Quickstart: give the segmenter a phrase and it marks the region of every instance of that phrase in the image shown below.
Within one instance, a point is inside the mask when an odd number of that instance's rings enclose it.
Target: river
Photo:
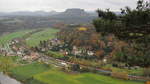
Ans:
[[[0,74],[0,84],[21,84],[21,83],[12,78],[8,77],[10,76],[4,75],[1,71]]]

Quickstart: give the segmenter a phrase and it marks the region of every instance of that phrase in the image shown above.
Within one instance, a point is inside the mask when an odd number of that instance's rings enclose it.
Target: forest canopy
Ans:
[[[108,9],[105,11],[98,9],[97,12],[99,17],[93,21],[93,23],[97,32],[100,33],[105,36],[106,35],[111,33],[112,34],[113,34],[121,40],[128,42],[131,48],[133,49],[125,48],[121,50],[121,51],[116,54],[116,60],[119,61],[124,62],[130,65],[131,65],[150,66],[150,32],[150,2],[148,1],[141,0],[137,1],[137,6],[135,9],[131,9],[130,7],[121,8],[121,13],[120,15],[116,15],[116,14],[112,12]],[[120,56],[117,56],[118,55]]]

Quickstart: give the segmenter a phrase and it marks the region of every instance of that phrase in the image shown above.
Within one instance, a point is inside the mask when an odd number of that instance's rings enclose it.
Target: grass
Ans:
[[[113,66],[109,64],[105,66],[102,68],[107,68],[108,70],[108,68],[113,70],[111,71],[118,72],[125,72],[131,75],[142,76],[143,76],[143,70],[145,69],[141,68],[135,69],[128,70],[130,69],[124,69],[113,67]]]
[[[56,32],[60,31],[57,29],[47,28],[49,29],[43,29],[45,30],[32,34],[26,41],[28,46],[32,47],[37,46],[40,42],[41,41],[50,39],[55,37]],[[34,30],[23,30],[25,31],[22,30],[17,32],[16,32],[1,36],[0,39],[0,46],[4,45],[4,46],[8,45],[6,44],[12,40],[12,39],[22,37],[28,33]]]
[[[30,82],[27,84],[145,84],[141,82],[130,81],[117,79],[107,76],[99,75],[91,73],[74,74],[70,74],[63,72],[59,70],[53,69],[49,66],[45,64],[39,63],[35,62],[37,63],[32,63],[27,65],[21,66],[19,66],[11,68],[10,72],[12,76],[16,78],[18,80],[22,81],[26,81]],[[28,46],[29,45],[30,47],[35,46],[37,46],[40,42],[41,41],[50,39],[55,37],[56,32],[60,31],[56,29],[43,29],[45,30],[32,34],[26,41]],[[5,45],[11,40],[15,38],[21,37],[25,35],[32,30],[27,30],[25,31],[21,31],[13,33],[0,37],[0,45]],[[16,57],[9,59],[12,61],[7,61],[6,59],[0,58],[0,61],[3,63],[9,62],[7,63],[11,66],[13,63],[13,61],[18,61],[15,59],[20,59]],[[50,51],[49,54],[53,54],[52,55],[57,58],[62,57],[64,56],[58,53]],[[132,74],[141,73],[141,69],[139,70],[132,70],[127,72],[130,72]],[[117,71],[123,71],[120,69],[113,68],[113,70]]]
[[[56,58],[63,58],[65,56],[61,53],[52,51],[48,51],[47,50],[46,55]]]
[[[131,75],[142,76],[143,76],[143,71],[144,69],[143,68],[128,70],[130,69],[124,69],[114,68],[113,66],[112,70],[116,72],[122,72],[122,71],[126,72]]]
[[[137,82],[131,81],[121,80],[113,78],[107,76],[99,75],[91,73],[86,73],[74,75],[69,74],[56,70],[52,70],[39,74],[35,75],[34,78],[35,80],[39,80],[39,81],[44,83],[42,84],[144,84],[141,82]]]
[[[4,71],[4,72],[8,71],[8,70],[13,68],[18,65],[17,62],[18,57],[17,56],[11,57],[7,57],[0,55],[0,71]]]
[[[33,47],[39,45],[40,41],[48,40],[55,37],[56,32],[60,31],[58,29],[54,29],[50,28],[49,29],[45,29],[42,31],[31,35],[28,39],[29,40],[26,40],[28,46]]]
[[[90,73],[73,74],[69,74],[61,71],[60,70],[41,63],[31,63],[33,64],[29,64],[24,66],[20,66],[11,70],[12,76],[16,78],[17,80],[24,81],[29,84],[144,84],[143,82],[139,82],[124,80],[117,79],[107,76],[101,75]]]
[[[25,31],[20,31],[12,33],[5,35],[1,36],[0,39],[0,46],[4,45],[4,46],[10,41],[15,38],[23,37],[23,36],[32,31],[33,30],[23,30]]]
[[[13,74],[13,78],[14,77],[18,80],[26,80],[32,78],[32,76],[34,76],[36,74],[41,73],[45,71],[50,69],[51,68],[47,65],[40,63],[34,63],[30,64],[22,66],[17,67],[11,70],[10,71],[12,76]]]

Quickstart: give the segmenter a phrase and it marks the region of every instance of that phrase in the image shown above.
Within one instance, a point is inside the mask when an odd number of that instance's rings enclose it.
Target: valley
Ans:
[[[65,54],[61,53],[63,51],[60,51],[60,54],[51,52],[50,51],[49,55],[44,53],[47,49],[48,46],[50,48],[53,44],[54,48],[57,44],[57,42],[52,42],[56,40],[51,40],[57,37],[57,35],[56,33],[60,31],[57,29],[47,28],[49,29],[37,29],[24,31],[20,31],[15,33],[9,34],[8,35],[8,36],[1,37],[1,40],[6,41],[0,43],[2,44],[10,47],[5,47],[5,55],[8,56],[7,58],[2,56],[1,59],[2,60],[8,65],[6,67],[4,63],[3,66],[7,68],[2,68],[2,71],[21,82],[29,84],[51,84],[52,81],[55,84],[71,84],[69,83],[78,84],[83,84],[87,82],[87,84],[89,83],[90,84],[92,83],[99,84],[99,82],[103,83],[104,84],[110,84],[119,83],[119,82],[123,84],[143,84],[143,82],[129,81],[122,81],[124,80],[114,78],[104,75],[103,74],[111,74],[111,72],[108,72],[103,69],[91,67],[91,71],[92,69],[92,68],[98,71],[100,71],[101,74],[100,75],[92,73],[93,71],[81,73],[80,71],[75,71],[70,68],[73,68],[71,67],[76,65],[75,62],[73,62],[62,59],[63,58],[65,57]],[[48,41],[49,39],[52,43],[52,45],[50,46],[51,45],[46,45],[45,47],[40,47],[43,48],[39,51],[35,50],[34,47],[42,46],[41,42]],[[14,49],[13,51],[10,49],[13,49],[12,45],[22,48],[16,51]],[[87,68],[91,66],[82,64],[81,63],[80,68]],[[9,62],[7,62],[6,63],[5,58],[8,59]],[[92,82],[88,82],[88,79],[92,80],[90,81]],[[12,44],[10,46],[10,43],[14,43]],[[26,51],[26,53],[24,52],[21,51]],[[105,80],[109,80],[110,81],[105,81]],[[21,36],[20,33],[20,32],[21,32]],[[24,40],[19,40],[22,39]],[[25,50],[27,49],[28,51]],[[9,53],[12,52],[11,54]],[[58,58],[57,56],[58,54]],[[55,77],[56,75],[56,79]]]
[[[3,5],[5,1],[9,3],[10,1],[5,0],[1,4],[0,0],[0,7],[3,11],[0,10],[0,84],[150,84],[150,2],[149,0],[125,1],[109,1],[105,0],[97,1],[86,1],[82,0],[82,1],[77,0],[63,1],[63,3],[59,0],[52,1],[43,0],[45,1],[33,0],[28,1],[26,0],[21,0],[17,1],[13,0],[11,4],[17,4],[13,7],[9,8],[9,5]],[[18,6],[27,5],[25,7],[14,8],[19,4],[16,3],[22,3]],[[133,6],[123,6],[128,4]],[[43,6],[40,10],[36,8],[42,7]],[[27,1],[27,3],[23,2],[21,1]],[[94,8],[97,7],[97,10]],[[53,9],[58,11],[51,10]],[[71,8],[76,7],[78,8]],[[7,10],[5,9],[10,8]]]

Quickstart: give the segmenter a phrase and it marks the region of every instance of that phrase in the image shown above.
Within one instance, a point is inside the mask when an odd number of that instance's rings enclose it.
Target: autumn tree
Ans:
[[[121,55],[128,59],[133,59],[132,61],[126,62],[128,63],[130,62],[130,64],[136,64],[142,66],[150,66],[148,60],[150,60],[149,54],[150,50],[150,15],[150,2],[142,0],[140,0],[137,2],[137,6],[136,9],[130,9],[130,7],[126,7],[125,9],[121,9],[122,16],[117,16],[117,19],[113,18],[114,19],[110,19],[111,16],[107,13],[110,11],[106,11],[98,10],[97,12],[99,16],[99,18],[93,21],[93,23],[95,27],[96,31],[102,33],[102,35],[114,34],[116,36],[121,40],[123,40],[130,44],[131,47],[134,48],[134,52],[136,53],[132,54],[134,56],[129,55],[129,53],[127,49],[125,53],[125,54]],[[134,53],[133,52],[129,52],[132,53]],[[126,61],[126,60],[127,59],[123,60]],[[105,17],[110,17],[108,18]]]

